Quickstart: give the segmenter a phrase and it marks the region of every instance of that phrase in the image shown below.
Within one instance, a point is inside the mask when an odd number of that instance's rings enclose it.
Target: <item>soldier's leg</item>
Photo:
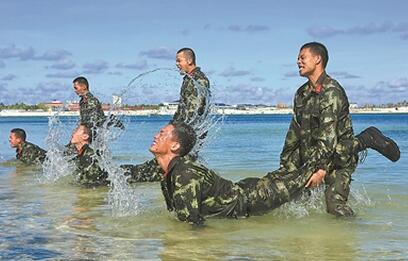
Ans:
[[[245,190],[247,197],[248,211],[249,215],[256,215],[261,214],[276,208],[291,200],[304,190],[304,187],[306,183],[315,171],[316,167],[314,166],[308,166],[306,165],[294,171],[288,172],[284,169],[280,169],[269,173],[265,176],[261,178],[247,178],[237,183]]]
[[[358,158],[356,154],[354,157],[351,157],[349,163],[348,161],[347,167],[341,168],[336,169],[330,173],[328,173],[325,179],[326,183],[326,188],[325,192],[327,212],[334,215],[339,216],[353,216],[354,213],[347,203],[350,190],[351,176],[355,169],[357,165]]]

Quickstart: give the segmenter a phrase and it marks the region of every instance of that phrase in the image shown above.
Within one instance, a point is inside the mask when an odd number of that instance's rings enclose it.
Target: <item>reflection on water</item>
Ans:
[[[383,124],[376,118],[356,118],[354,127],[360,130],[374,121],[390,135],[395,135],[402,152],[400,162],[392,164],[383,159],[374,152],[370,152],[365,163],[359,166],[353,178],[350,204],[358,215],[354,219],[339,219],[325,214],[323,191],[313,191],[311,198],[300,198],[297,203],[286,204],[270,214],[239,220],[209,219],[205,227],[197,228],[178,221],[166,209],[158,183],[136,184],[130,188],[139,194],[142,211],[136,215],[121,217],[113,217],[107,198],[109,188],[86,189],[73,185],[67,179],[54,183],[39,183],[35,176],[42,172],[41,168],[26,167],[12,161],[0,165],[0,260],[37,260],[41,259],[60,260],[279,260],[373,260],[377,259],[406,260],[408,241],[408,196],[407,187],[408,159],[405,153],[408,147],[408,118],[385,119]],[[226,119],[218,136],[203,152],[209,165],[225,177],[236,181],[247,176],[261,176],[276,166],[289,118],[268,119],[261,121],[248,116]],[[143,118],[144,124],[135,124],[140,118],[129,120],[125,141],[118,140],[112,148],[113,160],[115,164],[139,162],[152,157],[146,150],[155,131],[167,121],[167,117]],[[0,119],[0,139],[6,139],[11,125],[18,125],[30,130],[31,141],[41,145],[43,134],[40,130],[47,127],[47,122],[4,122]],[[0,143],[0,150],[5,160],[14,157],[14,152],[5,144]],[[250,139],[255,132],[259,139]]]

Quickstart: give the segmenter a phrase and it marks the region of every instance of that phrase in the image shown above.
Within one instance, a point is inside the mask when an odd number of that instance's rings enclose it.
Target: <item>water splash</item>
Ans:
[[[59,114],[61,111],[61,109],[49,118],[48,126],[49,130],[45,140],[47,147],[47,156],[42,166],[42,171],[37,177],[38,181],[42,183],[52,183],[57,181],[61,178],[73,174],[75,167],[71,160],[72,156],[65,155],[66,147],[60,144],[62,138],[67,136],[66,129],[67,129],[60,119]]]
[[[325,213],[324,192],[324,187],[319,187],[310,190],[304,191],[296,200],[288,202],[279,208],[275,211],[273,213],[278,216],[287,218],[292,217],[300,218],[308,216],[312,213]]]
[[[295,200],[287,203],[282,206],[272,213],[275,215],[281,217],[290,218],[288,217],[302,218],[317,213],[321,214],[326,213],[325,192],[324,194],[325,188],[324,186],[320,186],[320,187],[305,191]],[[371,199],[370,199],[364,186],[360,189],[356,189],[352,188],[350,192],[349,199],[348,203],[352,209],[359,209],[363,206],[368,206],[372,205]]]
[[[124,174],[124,171],[118,166],[114,162],[110,147],[125,132],[123,128],[118,128],[114,127],[120,121],[125,128],[127,125],[126,119],[120,104],[113,104],[107,114],[102,126],[96,126],[92,142],[89,146],[96,152],[95,159],[101,168],[108,173],[108,179],[110,182],[110,187],[107,199],[112,208],[113,215],[118,216],[123,216],[137,214],[141,212],[143,207],[143,195],[138,194],[127,182],[127,178]],[[60,120],[59,111],[54,116],[49,118],[49,131],[46,141],[48,148],[47,159],[43,165],[43,171],[41,179],[44,182],[53,182],[74,172],[75,167],[71,159],[64,154],[65,146],[61,145],[61,139],[67,133],[63,132],[67,129]],[[201,114],[198,111],[194,112],[186,123],[194,126],[198,136],[206,135],[222,118],[213,113],[212,105],[210,102],[211,94],[207,88],[193,79],[199,100],[204,102],[204,109]],[[158,71],[177,72],[177,70],[169,68],[157,68],[140,74],[130,80],[126,87],[121,90],[117,95],[121,97],[131,97],[134,91],[149,87],[146,83],[147,76],[155,76],[162,81],[163,79],[155,75]],[[200,140],[194,149],[197,153],[204,145],[204,140],[211,140],[212,135]],[[160,100],[166,99],[166,92],[160,94]]]

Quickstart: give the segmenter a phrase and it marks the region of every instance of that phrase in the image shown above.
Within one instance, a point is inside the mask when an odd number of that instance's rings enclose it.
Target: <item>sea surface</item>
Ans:
[[[265,215],[236,220],[232,219],[208,219],[205,226],[198,228],[179,221],[166,210],[159,183],[146,183],[134,185],[131,189],[137,191],[140,209],[137,214],[125,216],[115,216],[107,199],[109,188],[84,189],[64,180],[52,183],[40,183],[39,178],[42,174],[42,168],[26,167],[14,162],[15,152],[9,147],[8,138],[10,129],[18,127],[27,130],[28,140],[47,149],[48,118],[34,117],[27,118],[15,117],[0,118],[0,260],[7,260],[408,260],[408,114],[353,115],[354,131],[358,133],[368,126],[375,125],[399,144],[402,158],[394,164],[374,151],[369,151],[366,160],[358,166],[353,178],[350,204],[358,215],[353,219],[336,218],[325,213],[323,189],[316,189],[310,196],[286,205]],[[201,154],[206,164],[224,177],[235,181],[248,176],[260,176],[278,167],[280,153],[291,117],[290,115],[252,115],[248,116],[228,116],[210,130],[208,141]],[[153,135],[171,119],[166,116],[126,117],[126,131],[111,146],[114,164],[129,163],[140,163],[153,157],[148,151]],[[67,143],[77,120],[76,118],[61,118],[63,135],[62,141]]]

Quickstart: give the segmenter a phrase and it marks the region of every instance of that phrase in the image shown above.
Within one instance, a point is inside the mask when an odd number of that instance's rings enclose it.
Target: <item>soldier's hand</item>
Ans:
[[[309,187],[316,187],[320,185],[323,181],[325,177],[327,171],[320,169],[318,171],[313,174],[305,186],[306,188]]]

